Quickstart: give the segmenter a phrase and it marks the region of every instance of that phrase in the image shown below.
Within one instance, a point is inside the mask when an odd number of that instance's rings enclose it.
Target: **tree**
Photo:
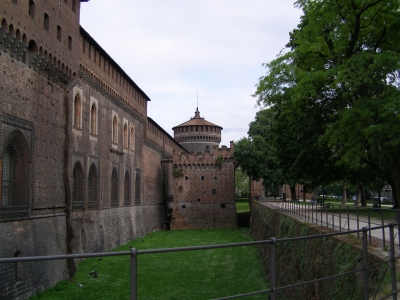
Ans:
[[[323,1],[309,0],[299,0],[295,4],[305,12],[297,28],[290,33],[289,50],[267,65],[269,73],[260,79],[255,95],[260,103],[274,106],[288,121],[286,132],[293,134],[292,138],[298,136],[300,126],[310,131],[316,128],[317,134],[299,135],[303,138],[293,142],[302,142],[302,146],[317,146],[324,162],[326,158],[341,167],[341,172],[334,176],[338,180],[344,180],[361,172],[365,165],[375,170],[391,184],[396,195],[400,194],[400,136],[396,133],[400,132],[400,119],[398,115],[400,107],[399,98],[400,26],[400,2],[381,0],[327,0]],[[298,152],[296,161],[293,153],[288,155],[299,167],[298,161],[310,161],[305,153]],[[315,178],[310,168],[306,169],[307,178]],[[400,198],[396,197],[395,207],[399,207]],[[331,178],[319,178],[324,182]]]
[[[242,195],[249,195],[250,189],[249,183],[250,184],[249,180],[249,176],[246,175],[242,170],[240,166],[236,168],[235,173],[235,192],[237,196],[242,197]]]

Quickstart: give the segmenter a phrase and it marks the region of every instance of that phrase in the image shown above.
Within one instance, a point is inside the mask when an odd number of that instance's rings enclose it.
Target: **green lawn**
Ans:
[[[210,299],[243,293],[267,289],[255,246],[222,249],[139,255],[138,260],[138,299]],[[54,287],[30,299],[129,299],[129,257],[106,257],[101,259],[87,259],[79,264],[78,270],[72,281],[62,281]],[[236,229],[193,230],[159,231],[133,241],[114,250],[117,251],[125,251],[132,247],[139,249],[149,249],[183,247],[187,246],[243,242],[252,240],[248,228],[238,228]],[[245,299],[266,299],[266,294],[249,297]],[[98,278],[94,278],[88,274],[95,269],[98,273]]]
[[[250,212],[250,210],[249,203],[247,202],[236,202],[236,212],[239,213],[245,213]]]

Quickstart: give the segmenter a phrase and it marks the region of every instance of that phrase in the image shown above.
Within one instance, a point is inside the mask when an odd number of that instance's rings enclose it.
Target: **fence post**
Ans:
[[[368,248],[367,239],[367,230],[369,230],[365,227],[362,228],[362,233],[363,261],[364,268],[363,275],[363,298],[364,300],[368,300],[369,298],[369,294],[368,296],[369,291],[368,280],[368,251],[367,246]]]
[[[137,249],[135,248],[131,248],[130,270],[130,300],[137,300]]]
[[[359,225],[359,214],[358,207],[356,207],[356,215],[357,231],[357,237],[360,238],[359,231],[360,230]]]
[[[400,246],[400,211],[398,208],[397,210],[397,221],[396,219],[397,225],[397,229],[398,243],[399,248]]]
[[[270,254],[270,269],[271,271],[270,278],[271,300],[275,300],[277,299],[276,286],[276,280],[277,282],[276,275],[276,238],[271,238],[270,240],[272,241],[271,245]]]
[[[395,300],[397,299],[397,291],[396,272],[396,266],[395,247],[394,229],[394,225],[391,223],[389,223],[389,227],[390,247],[390,257],[391,265],[390,263],[391,272],[392,292],[392,299]]]
[[[385,229],[386,228],[382,227],[382,231],[383,243],[383,251],[386,247],[385,236]],[[380,209],[381,217],[381,226],[384,226],[384,215],[383,217],[384,212],[382,208]]]
[[[370,211],[370,208],[368,207],[367,206],[368,216],[368,228],[371,228]],[[369,231],[369,242],[371,245],[371,231]]]

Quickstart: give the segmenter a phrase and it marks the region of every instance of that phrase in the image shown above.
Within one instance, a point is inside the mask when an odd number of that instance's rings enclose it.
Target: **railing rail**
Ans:
[[[389,263],[391,271],[391,285],[392,291],[391,295],[392,299],[397,299],[398,291],[396,285],[396,261],[400,256],[396,257],[395,248],[394,224],[390,224],[371,228],[364,227],[360,230],[354,230],[298,237],[277,239],[273,238],[266,240],[237,243],[185,247],[177,248],[167,248],[140,250],[133,248],[129,251],[94,253],[71,254],[47,256],[18,257],[8,258],[0,258],[0,263],[40,261],[64,259],[89,258],[96,257],[119,256],[130,255],[130,300],[137,300],[137,267],[138,269],[137,256],[140,255],[187,251],[191,251],[237,247],[269,244],[271,248],[270,255],[270,288],[267,290],[256,291],[244,294],[233,295],[217,299],[232,299],[260,294],[269,294],[269,299],[273,300],[277,300],[277,292],[290,288],[296,287],[336,278],[358,272],[363,272],[363,299],[368,300],[369,294],[368,269],[383,264]],[[277,244],[282,243],[288,243],[296,241],[315,239],[358,233],[362,232],[363,267],[334,275],[305,282],[295,283],[284,286],[277,286],[276,251]],[[374,230],[379,230],[383,228],[389,228],[390,258],[381,263],[373,265],[368,265],[368,245],[367,241],[368,233]]]
[[[359,230],[363,227],[380,226],[385,225],[385,220],[383,216],[383,212],[391,212],[394,216],[390,222],[397,224],[396,236],[398,237],[397,245],[400,249],[400,210],[377,208],[364,208],[367,214],[366,216],[361,214],[361,209],[357,207],[355,213],[350,213],[350,206],[348,205],[329,204],[329,207],[313,203],[301,201],[287,201],[265,200],[260,202],[298,218],[338,231],[350,231],[350,224],[353,223],[356,230]],[[389,233],[385,231],[385,227],[382,227],[382,231],[381,234],[376,233],[373,237],[369,230],[368,239],[369,243],[372,244],[372,240],[380,241],[382,245],[382,249],[387,249],[386,245]],[[375,218],[371,217],[371,211],[379,212],[379,217]],[[347,224],[347,230],[341,226],[342,223]],[[356,234],[360,239],[360,231]],[[345,211],[345,216],[341,213]]]

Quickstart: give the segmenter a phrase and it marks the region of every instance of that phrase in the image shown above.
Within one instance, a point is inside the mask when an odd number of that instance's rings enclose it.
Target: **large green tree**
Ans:
[[[329,160],[334,161],[342,167],[342,173],[336,175],[340,180],[349,177],[348,170],[353,174],[359,172],[367,165],[391,184],[396,195],[400,194],[400,118],[398,114],[400,106],[399,78],[400,42],[400,2],[384,0],[300,0],[295,3],[304,13],[297,28],[290,33],[289,50],[267,65],[268,71],[267,75],[260,79],[256,93],[259,103],[273,106],[287,117],[289,129],[299,133],[299,126],[311,131],[315,128],[316,134],[302,135],[308,144],[328,152]],[[400,197],[396,197],[396,206],[399,207]],[[306,156],[300,160],[308,161]]]

